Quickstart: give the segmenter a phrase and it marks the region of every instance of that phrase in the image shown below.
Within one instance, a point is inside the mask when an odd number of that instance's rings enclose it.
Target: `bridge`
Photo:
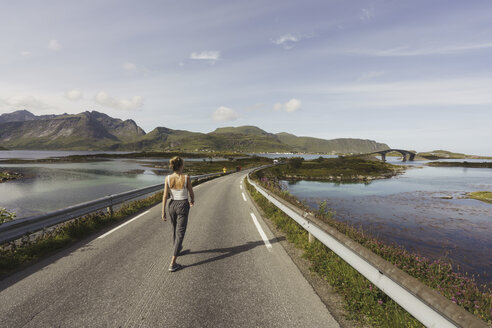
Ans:
[[[381,158],[382,161],[386,161],[386,154],[392,152],[397,152],[401,153],[403,162],[407,161],[407,156],[408,154],[408,159],[409,161],[413,161],[415,157],[416,153],[414,152],[409,151],[400,149],[388,149],[386,150],[378,151],[365,154],[356,155],[356,156],[373,155],[378,154],[382,157]]]

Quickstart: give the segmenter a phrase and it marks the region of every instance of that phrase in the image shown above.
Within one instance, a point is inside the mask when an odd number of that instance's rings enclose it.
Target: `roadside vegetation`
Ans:
[[[492,204],[492,192],[488,191],[476,191],[478,192],[474,192],[468,193],[466,197],[471,199],[475,199],[483,202]]]
[[[430,162],[426,164],[426,165],[434,167],[457,167],[478,168],[492,168],[492,162],[469,162],[466,161],[462,162]]]
[[[304,250],[304,256],[311,261],[312,265],[311,269],[332,285],[345,298],[345,305],[351,318],[374,327],[417,327],[422,325],[418,322],[398,305],[330,250],[318,241],[308,243],[307,232],[295,222],[269,202],[251,186],[247,184],[250,194],[268,218],[272,220],[278,228],[286,233],[288,240],[292,242],[298,247]],[[435,290],[456,304],[488,323],[492,323],[492,289],[487,285],[479,285],[474,278],[456,271],[452,264],[442,259],[433,261],[418,254],[409,252],[397,245],[389,244],[375,238],[361,229],[336,220],[332,212],[328,210],[325,203],[320,203],[318,210],[315,214],[318,219],[328,224],[347,236]],[[309,207],[286,191],[281,189],[278,184],[278,178],[270,179],[261,170],[252,175],[264,187],[278,196],[307,211],[312,211]]]
[[[102,210],[55,226],[8,243],[0,245],[0,279],[9,274],[17,270],[67,247],[84,238],[90,235],[116,223],[136,213],[161,202],[162,200],[162,192],[158,192],[144,199],[134,201],[123,204],[112,214]],[[15,215],[11,213],[0,207],[0,224],[14,219]],[[215,177],[204,179],[192,181],[194,186],[215,178]]]
[[[13,220],[15,217],[16,216],[15,213],[12,213],[8,211],[4,208],[0,207],[0,224]]]
[[[264,157],[254,156],[249,157],[244,157],[240,158],[230,157],[226,160],[210,160],[204,159],[201,161],[186,161],[184,169],[184,173],[191,175],[197,175],[209,173],[214,172],[221,172],[225,168],[227,172],[233,172],[238,169],[243,170],[249,168],[256,167],[272,163],[272,160]],[[155,168],[168,168],[168,163],[167,161],[164,165],[148,164]]]
[[[356,157],[336,158],[320,158],[314,160],[306,161],[302,158],[292,158],[288,160],[286,165],[279,165],[263,170],[258,173],[268,177],[284,180],[309,180],[332,181],[348,182],[359,181],[369,181],[384,178],[388,178],[403,172],[404,167],[390,164],[377,160],[368,160]]]
[[[0,171],[0,183],[12,180],[14,180],[22,178],[22,176],[20,173],[5,171]]]

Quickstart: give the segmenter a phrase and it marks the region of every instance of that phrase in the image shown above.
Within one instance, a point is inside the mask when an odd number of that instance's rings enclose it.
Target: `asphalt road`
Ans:
[[[0,282],[0,327],[339,327],[332,316],[262,220],[241,184],[246,172],[240,172],[213,180],[195,187],[196,203],[191,210],[184,246],[185,253],[177,261],[185,267],[173,273],[167,272],[172,252],[172,236],[170,220],[163,222],[160,218],[160,205],[154,207],[144,214],[103,232],[7,278]]]

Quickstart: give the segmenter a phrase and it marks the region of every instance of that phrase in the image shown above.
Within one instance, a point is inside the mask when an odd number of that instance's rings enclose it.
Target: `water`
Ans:
[[[492,169],[478,168],[419,167],[417,163],[413,163],[404,174],[390,179],[376,180],[369,184],[360,183],[340,184],[328,182],[301,181],[297,182],[283,182],[293,195],[305,200],[311,207],[317,208],[319,201],[326,201],[329,208],[334,209],[336,218],[361,227],[375,236],[400,245],[434,259],[445,257],[459,264],[463,271],[481,275],[479,281],[491,282],[492,262],[492,205],[477,200],[461,198],[468,192],[477,191],[492,191]],[[442,199],[449,196],[453,199]]]
[[[253,156],[254,155],[262,157],[270,158],[274,159],[275,158],[286,158],[301,157],[307,160],[315,159],[320,157],[327,158],[336,158],[339,156],[337,155],[329,155],[309,154],[304,154],[284,153],[251,153],[247,155],[249,155]]]
[[[0,206],[16,214],[18,218],[45,213],[51,211],[112,194],[122,192],[163,182],[167,171],[162,169],[149,169],[142,161],[127,159],[85,163],[36,164],[0,164],[0,169],[5,169],[23,174],[25,178],[6,182],[0,184]],[[163,166],[167,165],[167,161],[163,161]]]
[[[62,151],[40,150],[12,150],[4,151],[0,150],[0,160],[5,159],[41,159],[53,157],[62,157],[74,155],[92,155],[105,153],[108,154],[127,154],[131,152],[104,151]]]

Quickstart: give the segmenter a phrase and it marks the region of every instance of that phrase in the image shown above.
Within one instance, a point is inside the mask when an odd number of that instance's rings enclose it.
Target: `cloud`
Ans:
[[[55,51],[61,50],[64,47],[55,39],[53,39],[49,41],[48,46],[49,49]]]
[[[371,80],[377,77],[381,76],[385,74],[385,72],[381,71],[370,71],[362,74],[357,80],[359,82]]]
[[[374,6],[373,6],[369,8],[362,8],[359,17],[361,20],[370,21],[374,19],[376,15]]]
[[[492,79],[488,78],[461,78],[455,79],[415,80],[387,82],[388,83],[356,83],[344,85],[327,85],[323,86],[317,85],[305,86],[305,90],[313,94],[317,94],[327,97],[327,102],[335,106],[342,106],[349,105],[363,108],[374,107],[389,107],[428,106],[453,106],[492,105]],[[299,93],[304,90],[296,89]]]
[[[397,57],[414,56],[437,55],[443,55],[456,54],[470,51],[488,49],[492,48],[492,42],[481,42],[483,43],[446,45],[435,45],[424,47],[415,47],[405,46],[386,49],[358,49],[350,51],[350,53],[373,56],[384,57]]]
[[[301,106],[301,101],[295,98],[293,98],[288,101],[288,102],[281,104],[283,103],[277,103],[273,106],[273,110],[278,111],[284,110],[283,111],[291,113],[301,109],[302,105]]]
[[[220,107],[216,109],[212,115],[213,120],[218,122],[233,121],[235,120],[240,116],[232,109],[224,106],[220,106]]]
[[[123,69],[130,72],[131,71],[135,71],[137,70],[137,66],[133,63],[129,62],[125,63],[122,66]]]
[[[29,51],[22,51],[21,50],[20,55],[24,57],[28,57],[32,55],[33,54]]]
[[[99,91],[96,95],[94,99],[96,103],[107,107],[124,110],[133,110],[137,109],[142,106],[143,102],[143,98],[140,96],[134,96],[130,99],[118,99],[113,97],[109,95],[103,91]]]
[[[0,99],[0,102],[2,102],[14,109],[42,110],[56,108],[48,104],[43,101],[37,97],[30,95],[14,95],[16,96],[11,96],[7,98]]]
[[[66,92],[65,94],[65,98],[70,99],[68,100],[76,101],[81,99],[83,95],[82,96],[82,92],[78,89],[73,89],[71,90]]]
[[[213,63],[216,61],[220,60],[220,51],[212,50],[214,51],[209,51],[195,52],[191,53],[189,58],[195,60],[205,60],[209,61]]]
[[[278,39],[270,40],[275,44],[281,46],[285,49],[291,49],[294,45],[294,43],[296,43],[300,41],[301,39],[301,37],[292,35],[293,34],[286,34],[276,38]]]

